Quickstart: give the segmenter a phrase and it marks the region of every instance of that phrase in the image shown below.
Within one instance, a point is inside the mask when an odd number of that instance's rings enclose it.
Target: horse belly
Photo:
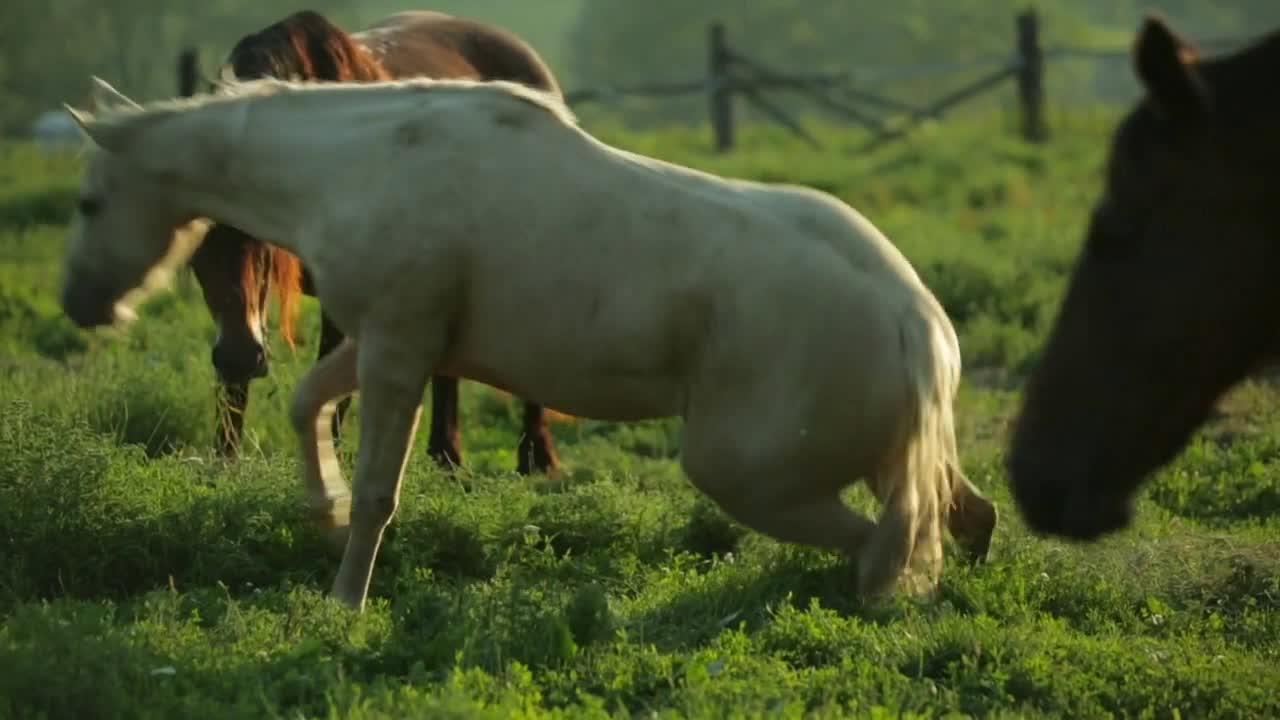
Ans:
[[[645,357],[667,344],[664,338],[628,327],[626,321],[607,328],[586,329],[571,318],[546,314],[535,320],[512,325],[474,319],[458,333],[442,365],[441,373],[488,384],[564,413],[601,420],[630,421],[681,414],[685,395],[685,382],[679,373],[668,367],[659,356],[648,362]]]
[[[438,373],[483,383],[563,413],[580,417],[610,421],[633,421],[677,415],[681,412],[684,394],[683,385],[668,378],[650,377],[633,377],[584,372],[582,368],[564,367],[551,369],[532,367],[524,363],[487,362],[465,357],[453,357],[443,364]]]

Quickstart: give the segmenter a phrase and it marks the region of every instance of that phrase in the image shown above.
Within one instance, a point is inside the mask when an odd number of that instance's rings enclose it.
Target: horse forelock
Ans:
[[[296,323],[302,292],[302,262],[296,255],[281,247],[246,237],[247,241],[238,258],[240,269],[238,280],[249,324],[256,326],[258,318],[267,312],[260,300],[268,292],[274,293],[277,299],[280,318],[280,334],[290,349],[296,346]]]
[[[345,32],[319,13],[303,9],[260,31],[243,37],[230,52],[226,65],[236,78],[252,79],[269,78],[292,81],[367,82],[388,79],[387,72]],[[262,252],[245,254],[241,259],[240,283],[247,310],[251,312],[265,312],[265,308],[256,307],[263,288],[268,287],[276,295],[279,306],[281,335],[290,348],[295,345],[296,320],[301,294],[301,261],[297,256],[280,247],[263,243]],[[248,94],[245,90],[270,89],[232,82],[223,87],[223,94],[229,96]]]
[[[269,249],[271,266],[270,271],[271,286],[275,292],[279,306],[281,336],[292,349],[295,345],[296,324],[302,293],[302,262],[298,256],[280,247],[272,245]]]

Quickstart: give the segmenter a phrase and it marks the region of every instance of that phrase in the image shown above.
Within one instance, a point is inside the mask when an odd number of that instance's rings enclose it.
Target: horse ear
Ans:
[[[95,75],[90,77],[93,87],[92,103],[94,107],[103,110],[116,108],[139,109],[140,105],[121,93],[104,80]]]
[[[158,122],[163,119],[163,115],[156,115],[125,117],[109,116],[101,118],[79,111],[64,104],[64,108],[70,113],[80,127],[99,148],[112,153],[126,154],[136,147],[136,141]]]
[[[78,110],[67,103],[63,103],[63,108],[72,118],[83,132],[89,134],[89,129],[93,122],[93,117],[89,112]]]
[[[1136,74],[1146,89],[1149,101],[1158,112],[1179,125],[1186,126],[1200,120],[1207,108],[1207,93],[1192,62],[1196,56],[1195,50],[1171,28],[1161,15],[1152,13],[1147,15],[1137,39],[1134,53]]]

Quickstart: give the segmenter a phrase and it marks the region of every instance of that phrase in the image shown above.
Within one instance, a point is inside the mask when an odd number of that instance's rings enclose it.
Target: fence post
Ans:
[[[726,152],[732,148],[734,141],[732,90],[729,74],[730,57],[727,48],[724,25],[717,20],[710,25],[709,34],[709,59],[707,83],[708,87],[710,118],[717,151]]]
[[[1035,9],[1028,9],[1016,17],[1017,39],[1017,46],[1020,63],[1018,75],[1018,85],[1019,97],[1022,110],[1022,133],[1027,140],[1037,142],[1045,140],[1048,135],[1044,115],[1044,89],[1043,85],[1044,69],[1043,54],[1039,39],[1039,20]]]
[[[178,92],[180,97],[190,97],[195,94],[198,80],[197,59],[196,50],[188,48],[181,53],[178,60]]]
[[[197,90],[198,76],[198,58],[197,51],[193,48],[186,48],[179,54],[177,65],[177,88],[179,96],[185,98],[194,96]],[[185,264],[175,275],[175,289],[178,295],[188,302],[195,298],[195,285],[194,272],[189,264]]]

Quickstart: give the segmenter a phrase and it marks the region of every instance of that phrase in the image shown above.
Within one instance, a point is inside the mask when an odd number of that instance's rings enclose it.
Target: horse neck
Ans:
[[[296,252],[296,230],[303,216],[304,201],[301,180],[315,177],[310,166],[315,162],[299,151],[301,145],[290,137],[289,129],[258,116],[263,113],[261,108],[246,102],[207,109],[213,116],[205,119],[216,127],[210,132],[221,133],[223,142],[213,143],[214,156],[200,159],[206,170],[190,174],[193,179],[184,189],[190,194],[190,204],[197,214],[235,227],[254,237],[266,240]]]

